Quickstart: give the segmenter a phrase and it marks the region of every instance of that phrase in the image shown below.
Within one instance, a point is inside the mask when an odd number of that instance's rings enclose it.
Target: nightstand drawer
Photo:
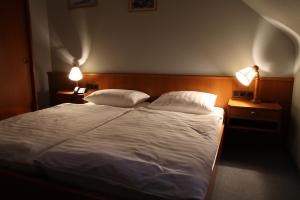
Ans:
[[[240,118],[255,120],[274,121],[276,121],[280,120],[280,112],[272,110],[253,109],[246,108],[248,109],[243,108],[231,107],[229,111],[230,113],[230,117],[235,118],[233,117]]]

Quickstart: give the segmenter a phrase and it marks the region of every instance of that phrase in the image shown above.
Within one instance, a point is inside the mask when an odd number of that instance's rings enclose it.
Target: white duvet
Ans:
[[[206,193],[218,145],[221,119],[220,115],[199,115],[139,108],[126,113],[126,114],[73,139],[68,140],[48,150],[35,159],[35,162],[42,166],[51,177],[56,172],[71,176],[73,182],[75,177],[84,177],[93,184],[99,180],[121,186],[144,192],[150,194],[171,199],[203,199]],[[80,182],[80,178],[76,181]]]
[[[65,141],[76,136],[83,134],[96,128],[116,118],[129,111],[130,109],[96,105],[70,104],[63,104],[50,108],[30,113],[23,114],[6,120],[0,121],[0,161],[25,164],[31,165],[34,158],[40,154]]]

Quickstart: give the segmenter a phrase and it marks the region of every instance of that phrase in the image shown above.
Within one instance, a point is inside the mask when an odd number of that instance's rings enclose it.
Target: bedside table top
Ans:
[[[85,95],[83,94],[75,94],[74,91],[70,91],[72,90],[68,91],[57,91],[57,94],[66,95]]]
[[[268,110],[281,110],[282,108],[280,104],[278,103],[263,102],[259,103],[253,103],[252,101],[242,100],[236,100],[230,99],[228,103],[228,106],[234,107],[247,108],[265,109]]]
[[[74,91],[57,91],[57,94],[72,95],[74,94]]]

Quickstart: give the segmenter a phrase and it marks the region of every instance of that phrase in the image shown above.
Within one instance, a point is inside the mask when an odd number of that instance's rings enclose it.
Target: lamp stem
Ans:
[[[253,98],[252,102],[255,103],[259,103],[261,102],[259,98],[259,81],[260,77],[258,69],[257,69],[256,73],[257,72],[255,79],[254,86],[254,91]]]

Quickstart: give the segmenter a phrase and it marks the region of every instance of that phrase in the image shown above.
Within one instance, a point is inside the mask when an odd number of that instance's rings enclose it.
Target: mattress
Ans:
[[[108,106],[96,105],[70,104],[61,104],[61,105],[38,111],[24,114],[0,121],[0,166],[11,168],[15,168],[27,170],[34,170],[33,164],[33,160],[42,153],[63,142],[92,130],[122,115],[131,110],[127,108],[121,108]]]
[[[77,185],[90,190],[103,192],[103,183],[120,188],[124,188],[167,199],[204,199],[208,186],[220,139],[220,128],[223,118],[223,109],[215,109],[214,113],[207,115],[201,115],[148,109],[141,106],[115,119],[84,134],[68,140],[49,149],[41,154],[35,159],[35,163],[43,168],[49,177],[56,180]]]

